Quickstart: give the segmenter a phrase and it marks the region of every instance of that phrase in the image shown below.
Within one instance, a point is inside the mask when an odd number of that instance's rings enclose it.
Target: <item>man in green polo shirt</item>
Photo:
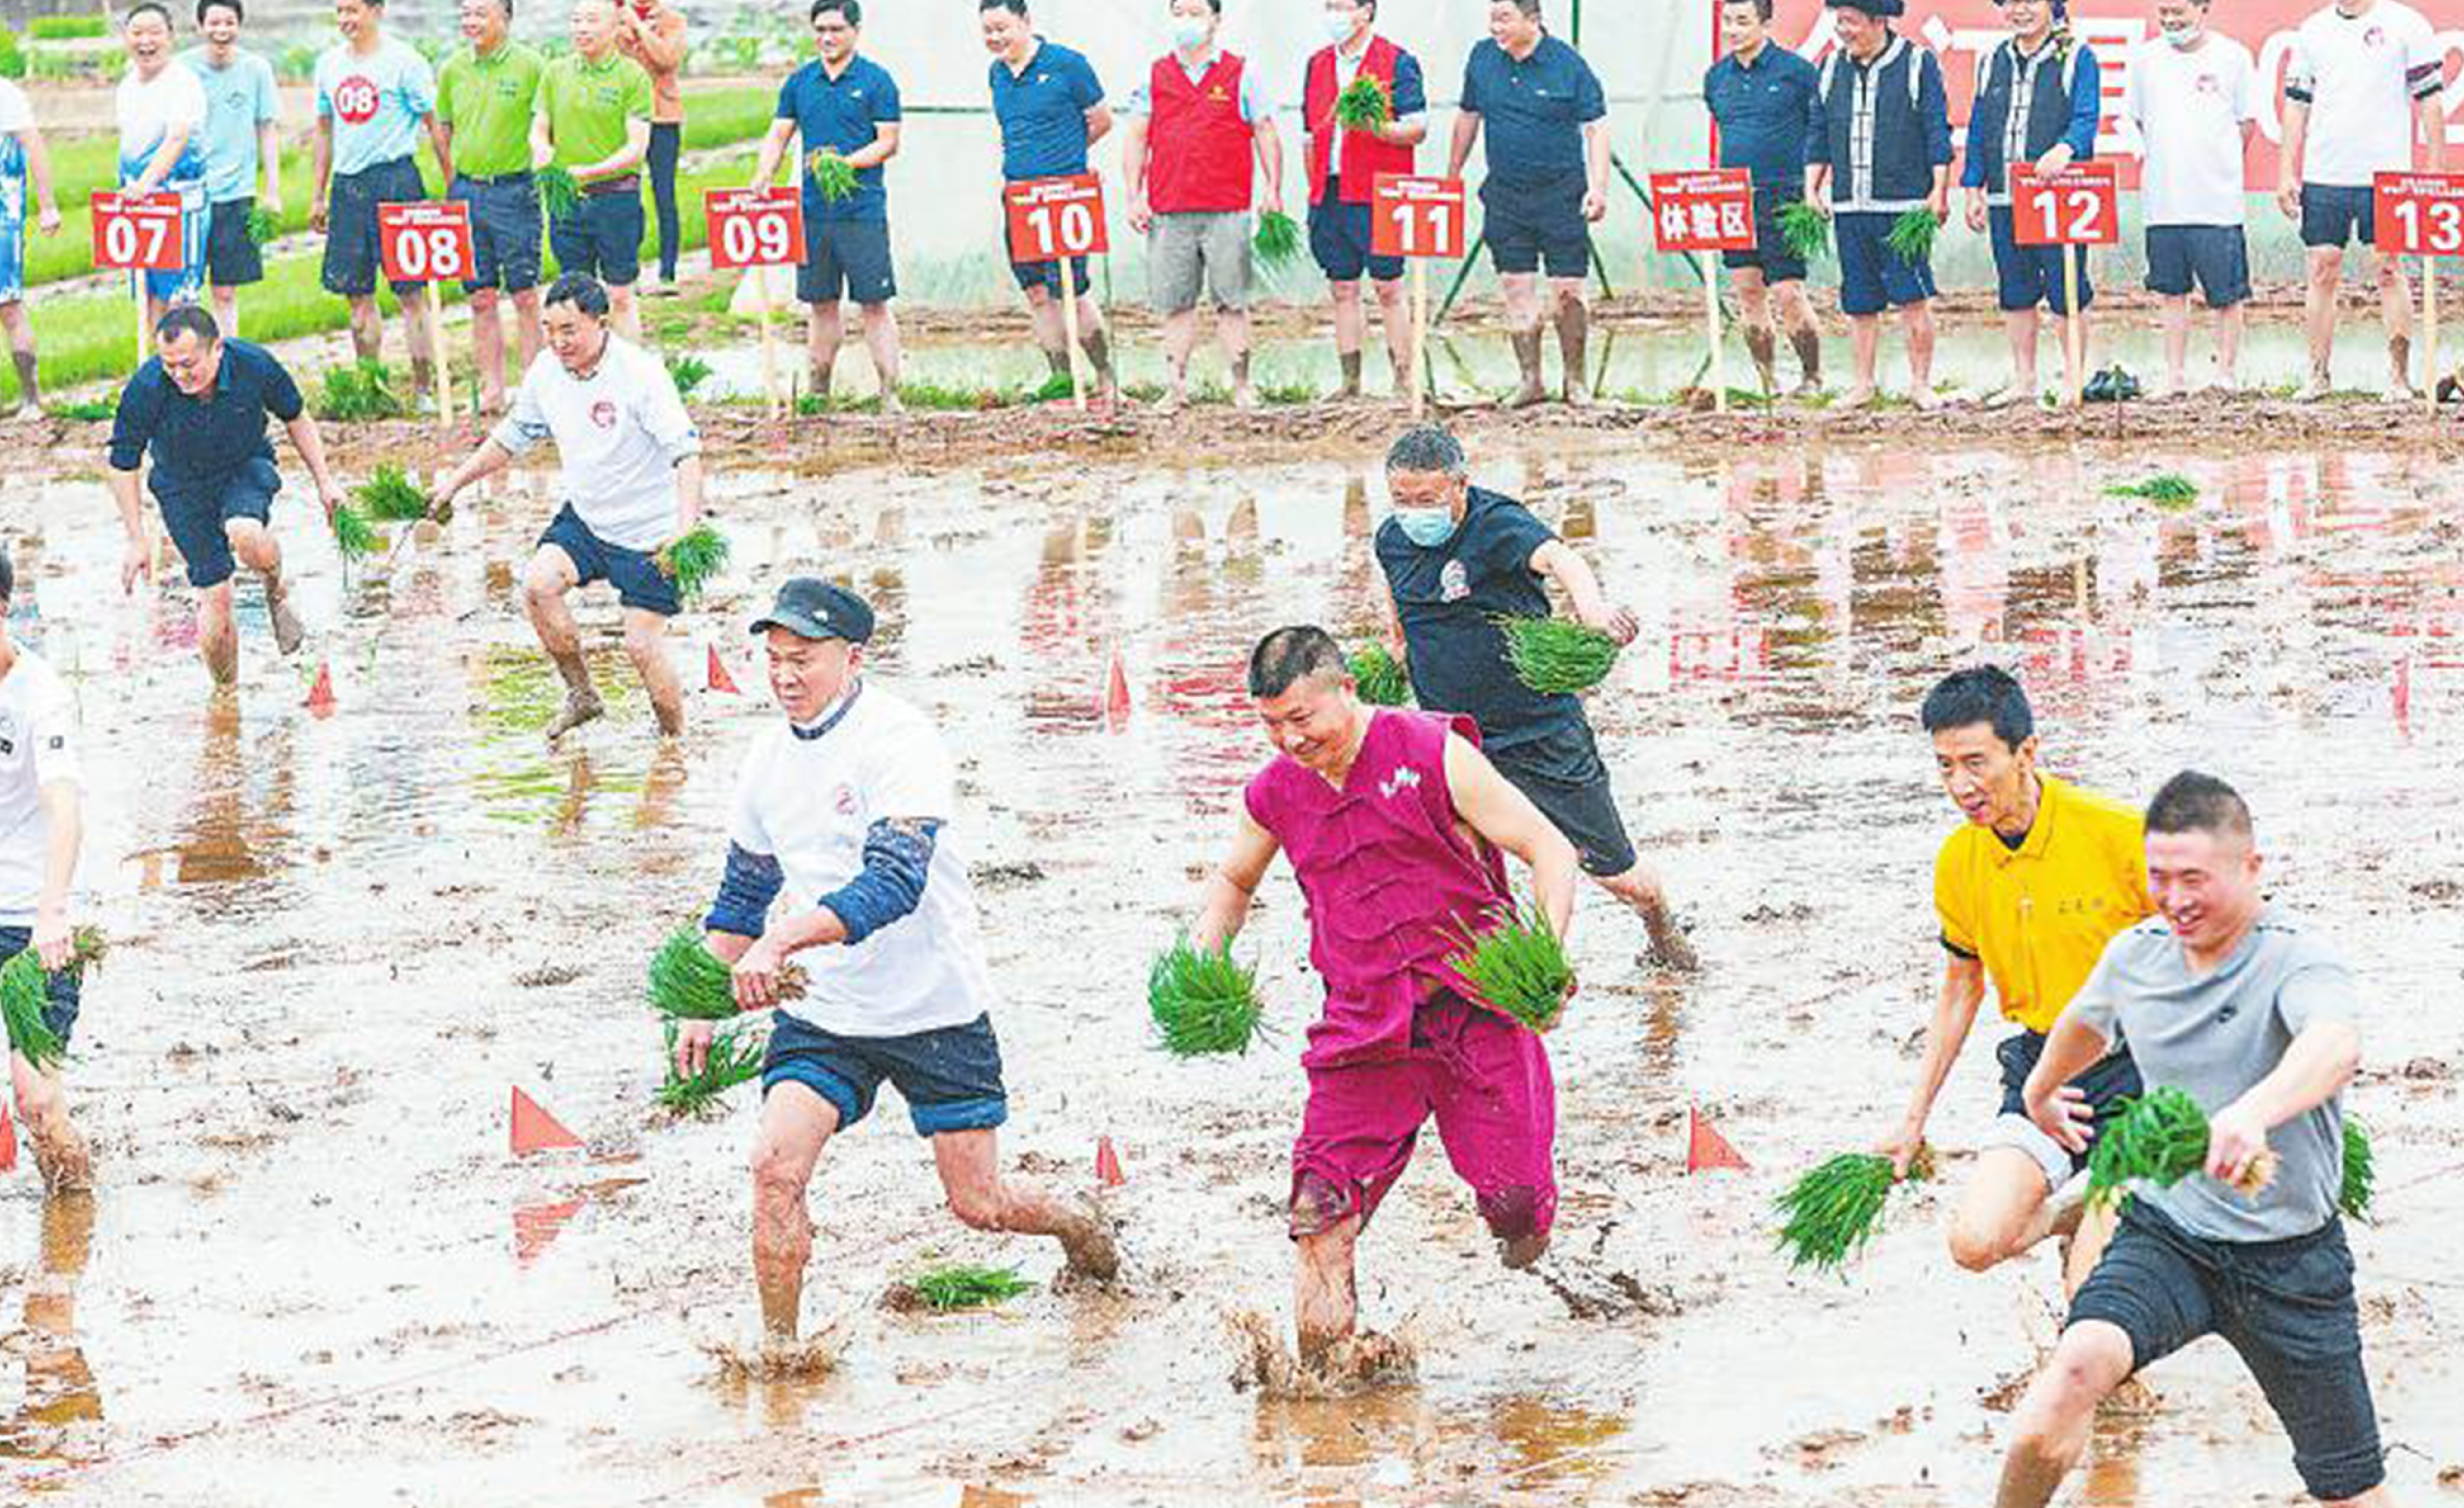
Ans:
[[[571,173],[583,191],[580,207],[549,223],[549,242],[562,272],[595,275],[609,291],[612,320],[628,338],[639,340],[640,327],[633,287],[640,271],[640,246],[646,227],[639,171],[649,145],[652,89],[647,73],[617,50],[617,20],[611,0],[577,0],[570,16],[575,54],[555,59],[544,71],[531,139],[534,168],[557,165]]]
[[[470,207],[475,264],[464,287],[470,300],[481,410],[499,413],[504,407],[504,340],[499,309],[499,291],[515,304],[519,370],[525,373],[539,350],[540,211],[532,172],[529,134],[545,64],[536,50],[509,38],[511,0],[461,0],[460,28],[470,46],[448,60],[440,76],[436,112],[451,143],[456,173],[448,196]]]

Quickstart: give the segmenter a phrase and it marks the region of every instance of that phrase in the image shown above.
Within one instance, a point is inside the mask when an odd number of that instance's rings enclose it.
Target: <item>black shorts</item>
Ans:
[[[1806,260],[1790,252],[1777,217],[1782,207],[1804,200],[1802,184],[1756,185],[1753,191],[1755,248],[1749,251],[1727,251],[1722,253],[1723,265],[1730,269],[1756,269],[1762,273],[1766,286],[1805,279],[1809,269]]]
[[[1490,178],[1480,190],[1485,214],[1483,233],[1496,273],[1514,274],[1531,273],[1545,267],[1548,276],[1581,279],[1590,270],[1589,227],[1581,212],[1588,181],[1579,171],[1537,186],[1513,186]]]
[[[1063,297],[1060,260],[1022,264],[1012,259],[1010,266],[1016,285],[1023,292],[1042,285],[1055,300]],[[1072,280],[1079,298],[1087,297],[1091,286],[1089,265],[1093,258],[1084,256],[1072,259],[1074,273]],[[1011,255],[1006,208],[1004,204],[1001,234],[1005,256]]]
[[[556,546],[575,566],[580,586],[605,580],[617,591],[621,606],[674,617],[683,611],[677,583],[659,570],[651,553],[628,549],[606,542],[595,535],[568,502],[559,512],[537,542],[541,546]]]
[[[372,165],[357,174],[337,174],[332,178],[328,208],[328,229],[319,280],[327,291],[349,298],[373,295],[382,268],[378,208],[380,204],[423,201],[428,195],[413,159],[407,157]],[[391,283],[396,295],[408,295],[421,288],[418,282]]]
[[[1999,1114],[1989,1138],[1989,1145],[2013,1147],[2030,1154],[2046,1177],[2049,1191],[2088,1167],[2089,1151],[2072,1152],[2038,1126],[2026,1111],[2024,1088],[2044,1049],[2045,1035],[2025,1029],[1998,1044],[1995,1051],[2001,1074],[2002,1096]],[[2123,1112],[2122,1102],[2143,1094],[2142,1080],[2125,1044],[2117,1048],[2068,1082],[2082,1092],[2096,1118],[2089,1136],[2090,1150],[2107,1124]]]
[[[499,289],[509,294],[530,290],[540,282],[542,236],[540,207],[534,177],[527,172],[487,179],[457,176],[449,191],[449,199],[468,205],[473,239],[473,275],[463,283],[466,292]]]
[[[235,288],[262,281],[264,273],[260,248],[250,236],[248,223],[253,208],[253,199],[246,198],[214,203],[210,206],[207,248],[207,278],[211,287]]]
[[[2365,247],[2374,247],[2374,189],[2369,186],[2328,186],[2304,183],[2299,191],[2301,242],[2306,248],[2341,248],[2356,236]]]
[[[777,1011],[762,1070],[763,1093],[789,1080],[817,1093],[837,1110],[842,1132],[869,1114],[882,1082],[890,1082],[907,1102],[915,1132],[922,1136],[997,1127],[1006,1121],[1007,1104],[999,1044],[986,1015],[963,1025],[889,1037],[847,1037],[826,1031]]]
[[[1491,763],[1576,847],[1583,871],[1596,877],[1616,877],[1636,866],[1637,854],[1622,824],[1606,770],[1598,758],[1594,735],[1586,724],[1574,723],[1555,729],[1539,738],[1485,751]]]
[[[583,272],[615,287],[630,286],[640,275],[640,247],[648,222],[637,183],[627,188],[584,193],[575,212],[550,222],[548,239],[561,272]]]
[[[889,303],[896,292],[888,222],[806,219],[806,258],[797,269],[796,298],[806,304],[838,304],[844,297],[864,306]]]
[[[43,1016],[45,1023],[64,1046],[69,1042],[80,1007],[80,979],[76,972],[64,972],[47,975]],[[32,928],[0,926],[0,965],[31,946]]]
[[[255,456],[223,476],[201,482],[167,474],[159,466],[148,473],[148,487],[159,503],[165,526],[185,562],[190,584],[201,590],[222,585],[235,575],[236,563],[227,533],[229,522],[245,517],[262,525],[269,521],[272,502],[283,484],[274,461]]]
[[[1395,282],[1404,274],[1404,258],[1373,254],[1372,208],[1368,204],[1346,203],[1341,199],[1339,179],[1331,174],[1323,186],[1321,201],[1311,206],[1307,218],[1311,255],[1330,283],[1355,283],[1365,274],[1375,282]]]
[[[2350,1254],[2339,1219],[2304,1236],[2258,1243],[2221,1242],[2193,1235],[2140,1198],[2125,1206],[2119,1230],[2071,1304],[2068,1324],[2098,1320],[2119,1327],[2129,1339],[2136,1371],[2212,1333],[2237,1350],[2291,1438],[2297,1470],[2311,1496],[2330,1501],[2361,1497],[2385,1479],[2377,1424],[2362,1353]]]
[[[2209,307],[2221,310],[2247,301],[2252,295],[2244,228],[2239,226],[2209,225],[2148,226],[2145,234],[2147,272],[2145,284],[2150,292],[2174,298],[2191,294],[2194,282]]]

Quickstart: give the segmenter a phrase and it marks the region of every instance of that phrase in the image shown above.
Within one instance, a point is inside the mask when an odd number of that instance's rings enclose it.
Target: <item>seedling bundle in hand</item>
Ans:
[[[806,155],[806,168],[818,193],[825,203],[833,204],[843,201],[856,192],[859,186],[856,169],[833,148],[821,147]]]
[[[43,968],[35,951],[31,945],[14,954],[0,970],[0,1017],[4,1017],[10,1047],[39,1072],[66,1060],[66,1048],[45,1020],[49,974]],[[71,938],[72,958],[64,972],[79,977],[87,967],[99,965],[107,951],[106,941],[98,928],[76,928]]]
[[[1382,643],[1373,641],[1362,645],[1347,658],[1347,666],[1354,680],[1357,693],[1364,702],[1382,707],[1403,707],[1411,704],[1414,695],[1405,667],[1397,661]]]
[[[1393,119],[1392,101],[1384,83],[1363,73],[1340,92],[1334,106],[1334,120],[1342,129],[1370,132],[1390,123]]]
[[[2124,1109],[2104,1126],[2091,1152],[2087,1199],[2092,1206],[2112,1207],[2126,1203],[2128,1184],[2142,1180],[2166,1189],[2205,1168],[2210,1148],[2211,1126],[2207,1116],[2186,1090],[2165,1085],[2124,1104]],[[2273,1152],[2261,1150],[2233,1186],[2245,1195],[2255,1197],[2273,1181],[2278,1161]]]
[[[1786,250],[1790,255],[1810,262],[1828,258],[1831,253],[1830,226],[1828,218],[1813,206],[1800,200],[1782,206],[1777,214],[1777,223]]]
[[[732,968],[709,951],[700,928],[685,924],[670,934],[652,958],[648,976],[648,996],[654,1009],[671,1019],[727,1021],[738,1016]],[[781,970],[778,994],[782,1000],[802,998],[806,977],[802,970],[790,964]]]
[[[1819,1272],[1836,1270],[1859,1254],[1876,1233],[1890,1191],[1899,1183],[1930,1179],[1933,1169],[1930,1149],[1920,1147],[1904,1179],[1895,1175],[1892,1159],[1879,1154],[1844,1153],[1830,1159],[1806,1174],[1773,1202],[1784,1222],[1776,1239],[1779,1249],[1790,1256],[1792,1268],[1811,1267]]]
[[[1531,688],[1542,693],[1581,692],[1605,680],[1621,647],[1610,635],[1566,619],[1500,615],[1495,621],[1506,640],[1508,660],[1518,678]]]
[[[1280,210],[1265,210],[1260,217],[1252,244],[1256,258],[1268,271],[1279,271],[1296,258],[1301,251],[1301,233],[1298,226],[1291,216]]]
[[[759,1079],[765,1059],[768,1032],[758,1019],[744,1019],[716,1030],[702,1070],[690,1076],[679,1076],[674,1067],[674,1048],[678,1030],[675,1018],[670,1017],[665,1024],[668,1072],[656,1098],[661,1105],[678,1116],[700,1115],[737,1085]]]
[[[1183,938],[1155,959],[1150,970],[1149,1005],[1161,1046],[1177,1058],[1245,1052],[1263,1030],[1263,1008],[1255,993],[1255,971],[1233,960],[1227,942],[1211,951],[1199,949]]]
[[[430,515],[429,495],[411,482],[401,467],[385,462],[375,467],[367,480],[354,489],[352,494],[371,520],[400,522],[424,520]]]
[[[2343,1122],[2343,1176],[2338,1206],[2346,1216],[2366,1221],[2369,1217],[2375,1188],[2375,1168],[2374,1151],[2368,1131],[2363,1123],[2347,1115]]]
[[[1928,259],[1941,224],[1929,208],[1922,207],[1903,212],[1894,222],[1884,240],[1887,249],[1902,261],[1911,266],[1921,265]]]
[[[675,583],[680,597],[689,600],[698,597],[710,579],[715,578],[729,557],[728,540],[713,527],[703,523],[662,547],[653,558],[658,571]]]
[[[535,181],[540,201],[549,219],[556,220],[570,216],[579,208],[582,196],[580,185],[571,172],[561,165],[550,165],[537,173]]]
[[[1454,938],[1460,950],[1445,960],[1473,989],[1482,1000],[1537,1033],[1551,1029],[1561,1017],[1573,974],[1559,939],[1536,905],[1528,910],[1508,903],[1496,907],[1487,929],[1475,933],[1459,926]]]
[[[335,509],[331,521],[332,531],[339,554],[346,560],[358,560],[373,554],[382,548],[382,539],[363,513],[356,506],[345,502]]]

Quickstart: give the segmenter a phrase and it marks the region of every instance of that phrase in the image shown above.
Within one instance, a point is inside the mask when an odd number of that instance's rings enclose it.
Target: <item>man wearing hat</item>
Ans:
[[[1907,343],[1911,403],[1920,409],[1934,406],[1930,376],[1935,335],[1929,304],[1936,292],[1928,257],[1903,258],[1885,244],[1895,223],[1913,210],[1947,219],[1952,146],[1939,59],[1924,44],[1895,34],[1888,22],[1903,12],[1903,0],[1830,0],[1839,46],[1823,64],[1814,103],[1815,121],[1808,147],[1808,203],[1835,220],[1843,312],[1849,317],[1856,372],[1842,406],[1855,407],[1874,400],[1882,309],[1899,308]]]
[[[784,719],[759,733],[735,787],[725,875],[704,925],[711,952],[731,965],[740,1010],[776,1009],[762,1074],[763,1107],[751,1162],[754,1190],[753,1264],[768,1338],[793,1341],[814,1235],[804,1192],[825,1144],[866,1116],[885,1080],[900,1092],[916,1134],[929,1138],[951,1212],[975,1230],[1052,1235],[1061,1242],[1070,1272],[1107,1280],[1117,1267],[1109,1221],[1089,1200],[1063,1197],[1001,1174],[996,1131],[1008,1116],[999,1044],[987,1014],[994,1002],[963,847],[947,829],[956,817],[955,766],[935,728],[911,704],[860,674],[875,616],[861,596],[822,579],[790,579],[751,632],[766,644],[770,684]],[[675,1044],[676,1072],[691,1076],[706,1064],[714,1025],[688,1022]],[[804,973],[802,995],[782,998],[780,976],[791,954]]]

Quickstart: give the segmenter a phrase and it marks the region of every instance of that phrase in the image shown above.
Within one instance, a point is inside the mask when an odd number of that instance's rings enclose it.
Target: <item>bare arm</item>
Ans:
[[[279,131],[276,121],[261,122],[257,129],[259,156],[263,173],[263,185],[260,196],[269,212],[279,216],[282,205]]]
[[[534,113],[530,138],[534,171],[543,170],[554,162],[555,153],[552,131],[547,114],[543,110]]]
[[[143,516],[139,470],[105,468],[106,485],[121,519],[126,536],[122,572],[123,594],[132,591],[136,580],[142,576],[151,584],[153,573],[152,554]]]
[[[2075,1012],[2066,1011],[2054,1027],[2023,1089],[2023,1102],[2031,1119],[2067,1149],[2077,1152],[2085,1150],[2094,1115],[2081,1091],[2068,1083],[2111,1050],[2106,1037]]]
[[[1265,208],[1280,211],[1283,202],[1283,153],[1278,130],[1271,118],[1263,118],[1255,124],[1254,137],[1256,156],[1265,184]]]
[[[53,779],[41,785],[38,798],[46,821],[46,853],[32,942],[45,970],[63,968],[69,962],[71,935],[67,916],[68,892],[74,877],[82,836],[79,787],[71,779]]]
[[[663,74],[675,73],[681,66],[687,50],[686,30],[683,26],[673,27],[671,35],[663,36],[656,28],[644,24],[639,16],[627,10],[620,11],[638,53],[640,61],[652,72]]]
[[[46,232],[56,231],[61,219],[55,196],[50,164],[44,138],[39,128],[30,127],[16,135],[24,149],[29,178],[35,191],[40,229]]]
[[[1391,120],[1375,128],[1371,134],[1380,141],[1397,145],[1416,145],[1426,139],[1428,127],[1427,117],[1424,111],[1404,120]]]
[[[768,188],[775,185],[778,171],[785,155],[787,142],[798,131],[794,120],[774,120],[759,147],[751,186],[758,188]]]
[[[1482,118],[1477,112],[1460,109],[1453,124],[1447,173],[1448,179],[1460,177],[1482,129]]]
[[[698,522],[704,510],[705,491],[705,472],[701,457],[697,454],[687,456],[677,462],[674,467],[679,496],[677,533],[679,536],[692,531]]]
[[[2416,124],[2425,142],[2425,170],[2431,173],[2443,172],[2446,154],[2446,124],[2442,96],[2434,94],[2415,100],[2413,108]]]
[[[177,164],[192,134],[194,128],[184,125],[175,125],[166,129],[164,139],[139,177],[125,191],[132,195],[143,196],[158,189]]]
[[[300,416],[286,423],[287,432],[309,470],[324,505],[329,522],[342,500],[341,490],[332,474],[322,447],[320,433],[313,417],[303,409]]]
[[[2304,163],[2309,107],[2308,103],[2288,98],[2284,102],[2282,118],[2282,136],[2278,155],[2277,198],[2280,209],[2288,216],[2298,216],[2299,211],[2299,188]]]
[[[627,122],[627,141],[621,148],[601,162],[575,169],[575,178],[583,181],[592,181],[621,175],[637,167],[645,159],[650,137],[650,122],[646,119],[633,119]]]
[[[2346,1019],[2321,1019],[2299,1031],[2274,1071],[2211,1118],[2208,1176],[2229,1183],[2240,1179],[2249,1163],[2265,1149],[2268,1131],[2322,1104],[2347,1085],[2359,1066],[2361,1043],[2358,1028]]]
[[[1113,114],[1108,105],[1099,103],[1086,110],[1088,143],[1090,148],[1111,131],[1114,121]]]
[[[428,134],[439,170],[441,182],[450,186],[453,177],[451,155],[451,128],[431,109],[425,119]]]
[[[1604,216],[1611,165],[1611,135],[1607,119],[1603,118],[1585,123],[1583,129],[1586,150],[1587,189],[1585,202],[1586,217],[1595,220]]]
[[[1551,539],[1535,550],[1529,562],[1531,570],[1555,581],[1566,591],[1580,622],[1616,639],[1621,644],[1630,644],[1639,629],[1633,613],[1609,602],[1587,560],[1561,539]]]
[[[1578,866],[1577,853],[1571,842],[1467,740],[1450,733],[1445,741],[1445,772],[1456,811],[1484,840],[1521,860],[1531,871],[1535,900],[1555,934],[1563,940],[1570,926]]]
[[[325,229],[333,148],[333,129],[331,118],[319,115],[312,140],[311,169],[312,201],[310,221],[312,229],[321,232]]]
[[[1985,973],[1980,960],[1953,954],[1947,956],[1935,1010],[1928,1025],[1918,1082],[1898,1132],[1877,1148],[1894,1160],[1895,1172],[1903,1175],[1924,1139],[1925,1128],[1935,1102],[1970,1032],[1986,991]]]
[[[1152,212],[1147,201],[1148,118],[1143,112],[1129,115],[1123,128],[1121,157],[1129,206],[1128,223],[1134,232],[1144,233],[1152,222]]]
[[[504,470],[514,461],[514,455],[492,437],[482,442],[477,449],[438,484],[435,502],[439,505],[449,502],[466,487]]]
[[[1231,850],[1204,884],[1199,915],[1191,934],[1194,947],[1211,950],[1231,942],[1244,925],[1256,892],[1280,847],[1277,840],[1245,812]]]

